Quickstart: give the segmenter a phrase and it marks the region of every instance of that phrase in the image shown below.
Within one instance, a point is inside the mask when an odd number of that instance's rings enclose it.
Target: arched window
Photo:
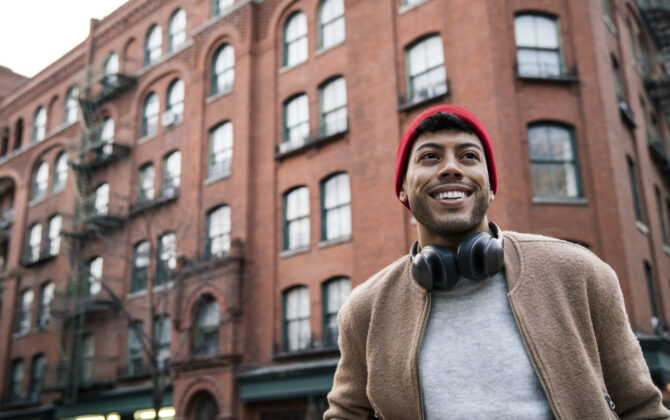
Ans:
[[[170,18],[168,30],[168,53],[172,53],[176,51],[184,44],[186,37],[186,12],[182,9],[177,9]]]
[[[106,87],[114,87],[117,83],[117,75],[119,71],[119,59],[117,53],[111,52],[107,57],[104,62],[103,71],[103,85]]]
[[[230,248],[231,216],[230,207],[223,205],[215,208],[208,212],[206,221],[207,225],[206,229],[207,235],[205,254],[208,258],[224,256],[229,252]]]
[[[86,290],[88,296],[92,297],[96,296],[100,293],[102,286],[103,261],[103,257],[95,257],[88,261],[87,267],[87,271],[88,275],[87,278],[88,286]]]
[[[234,0],[212,0],[212,16],[216,16],[220,15],[224,13],[232,7],[234,3]]]
[[[320,5],[319,10],[319,21],[318,44],[318,48],[325,49],[343,42],[345,38],[344,0],[323,0]]]
[[[147,271],[150,259],[150,245],[148,241],[144,240],[137,243],[133,248],[132,268],[130,290],[131,293],[146,289],[147,277]]]
[[[158,258],[156,274],[156,280],[154,285],[162,285],[168,283],[171,279],[172,273],[176,266],[177,256],[176,236],[174,232],[167,232],[160,236],[158,240]]]
[[[546,77],[559,76],[564,73],[564,67],[561,50],[560,32],[557,19],[544,15],[526,13],[515,16],[515,36],[517,48],[517,66],[519,75],[524,76]]]
[[[49,218],[47,236],[47,241],[45,245],[45,249],[49,255],[57,255],[60,250],[60,236],[62,225],[62,216],[57,214]]]
[[[351,234],[351,218],[349,176],[345,173],[341,173],[329,177],[321,182],[322,216],[322,239],[327,241],[342,238],[348,238]]]
[[[174,151],[167,155],[163,160],[163,173],[161,191],[161,195],[164,197],[175,197],[178,193],[180,184],[181,164],[181,155],[180,151]]]
[[[306,248],[309,246],[310,231],[309,210],[309,195],[308,188],[303,186],[295,188],[284,194],[283,200],[284,216],[284,246],[284,250],[292,250]]]
[[[209,139],[208,178],[211,180],[223,177],[231,173],[233,150],[233,126],[231,122],[225,122],[210,130]]]
[[[94,208],[95,212],[100,215],[106,215],[108,210],[109,198],[109,184],[103,183],[97,187],[95,191]]]
[[[148,163],[139,168],[137,199],[138,203],[148,202],[155,198],[155,173],[153,164]]]
[[[115,124],[113,118],[107,117],[103,120],[100,137],[100,141],[104,144],[100,152],[103,157],[112,153],[113,149],[113,145],[112,144],[114,141]]]
[[[42,141],[44,139],[46,131],[46,112],[44,107],[40,106],[36,111],[34,116],[33,125],[32,142],[34,143]]]
[[[14,137],[15,135],[13,150],[15,151],[20,149],[22,145],[23,127],[23,119],[19,118],[16,123],[15,126]]]
[[[34,356],[31,363],[31,367],[29,387],[29,397],[31,401],[38,401],[41,395],[42,389],[42,384],[46,362],[46,358],[43,354],[39,354]]]
[[[78,88],[75,86],[71,86],[68,91],[65,98],[64,123],[69,124],[76,122],[78,117]]]
[[[322,301],[324,317],[323,334],[322,340],[325,347],[332,347],[337,346],[338,333],[339,333],[337,322],[337,315],[344,302],[348,296],[351,290],[351,285],[348,277],[337,277],[327,281],[323,284],[322,297]]]
[[[283,67],[291,67],[301,63],[307,60],[308,47],[307,34],[307,20],[305,14],[301,12],[296,12],[289,17],[286,22],[284,27],[283,42]]]
[[[347,94],[345,80],[342,76],[326,82],[320,89],[320,135],[325,136],[346,131],[348,126],[347,119]]]
[[[296,286],[284,292],[284,351],[296,351],[305,349],[309,347],[311,343],[310,316],[309,294],[306,286]]]
[[[218,302],[210,296],[203,296],[199,302],[196,313],[196,326],[194,334],[194,353],[197,355],[210,355],[218,353],[219,347],[219,333],[220,311]]]
[[[33,262],[39,260],[40,256],[41,247],[42,231],[42,226],[38,223],[34,223],[28,231],[27,244],[25,258],[25,262]]]
[[[223,44],[214,54],[212,62],[211,79],[211,84],[210,91],[211,95],[216,95],[232,91],[234,80],[234,71],[235,59],[234,48],[228,44]]]
[[[37,201],[42,200],[45,196],[47,188],[49,171],[48,164],[45,162],[40,162],[33,173],[33,177],[31,185],[31,201]]]
[[[307,95],[301,94],[291,98],[284,103],[284,142],[289,144],[292,148],[302,146],[309,135],[309,111]]]
[[[38,328],[44,329],[47,328],[50,322],[51,314],[51,306],[53,299],[55,286],[53,281],[49,281],[40,287],[40,293],[37,324]]]
[[[53,194],[61,191],[65,188],[67,177],[68,166],[67,161],[67,156],[65,152],[60,152],[57,157],[55,161],[53,177],[52,188]]]
[[[185,94],[184,89],[184,82],[180,79],[174,79],[168,87],[166,106],[166,116],[164,117],[163,126],[167,126],[179,124],[182,120],[184,108],[184,98]],[[171,115],[168,118],[167,115]]]
[[[419,102],[437,96],[441,95],[447,92],[446,72],[444,65],[443,44],[439,35],[434,35],[420,40],[409,46],[406,50],[406,64],[408,79],[408,102]]]
[[[158,97],[153,91],[147,95],[143,105],[141,128],[141,137],[147,137],[155,135],[157,132],[158,127],[159,111],[160,106]]]
[[[148,66],[156,63],[161,56],[162,32],[161,28],[157,25],[153,25],[147,33],[145,42],[145,46],[144,65]]]
[[[528,127],[528,142],[531,164],[531,172],[534,194],[534,198],[573,198],[582,197],[582,191],[575,136],[573,128],[562,124],[548,122],[532,123]]]

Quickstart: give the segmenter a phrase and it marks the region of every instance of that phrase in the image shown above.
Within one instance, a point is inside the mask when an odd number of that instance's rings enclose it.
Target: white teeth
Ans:
[[[442,200],[447,199],[454,199],[463,198],[466,196],[465,192],[461,191],[450,191],[448,192],[442,192],[437,194],[437,198]]]

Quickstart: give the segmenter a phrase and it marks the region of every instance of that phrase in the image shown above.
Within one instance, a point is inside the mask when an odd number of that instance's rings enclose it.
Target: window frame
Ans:
[[[209,180],[214,180],[223,178],[232,174],[232,163],[234,147],[234,126],[229,119],[218,124],[209,130],[208,160],[207,175]],[[222,144],[220,150],[216,151],[214,149],[216,136],[219,131]],[[222,159],[216,163],[216,156],[221,155]],[[229,142],[226,135],[230,131]],[[228,159],[225,158],[229,155]]]
[[[170,350],[172,334],[172,325],[170,316],[166,314],[162,314],[154,317],[153,322],[153,342],[157,361],[159,369],[163,369],[169,364],[170,356],[171,358]]]
[[[40,286],[40,296],[39,301],[36,327],[39,329],[45,329],[49,327],[51,316],[51,306],[53,302],[55,287],[55,283],[52,281],[47,281]]]
[[[24,288],[19,295],[19,306],[17,309],[17,313],[14,331],[15,334],[25,334],[30,331],[32,323],[32,309],[34,298],[34,291],[29,288]]]
[[[162,197],[173,197],[179,194],[181,171],[182,167],[181,162],[182,164],[181,154],[180,150],[173,150],[165,155],[162,160],[161,194]],[[171,173],[170,169],[170,162],[174,159],[178,159],[179,167],[178,173]]]
[[[28,392],[28,396],[31,401],[39,401],[40,397],[42,393],[42,383],[44,376],[44,372],[46,365],[46,358],[43,353],[39,353],[32,358],[31,363],[30,376]]]
[[[293,95],[283,102],[283,131],[282,142],[290,144],[293,147],[298,147],[308,142],[310,135],[309,101],[307,94],[303,92]],[[288,126],[289,110],[292,104],[297,101],[302,99],[304,97],[305,106],[303,111],[307,118],[298,122],[290,127]],[[291,138],[290,135],[292,129],[303,126],[304,124],[306,127],[306,134],[302,137]]]
[[[99,296],[102,290],[103,274],[104,264],[104,260],[102,256],[95,256],[88,259],[86,265],[86,269],[85,273],[87,285],[88,286],[85,291],[87,297],[92,298]],[[94,273],[92,269],[98,267],[94,267],[94,264],[97,264],[97,261],[100,261],[100,273]]]
[[[282,37],[282,68],[291,68],[308,61],[309,53],[309,40],[308,42],[309,27],[306,14],[300,10],[296,10],[288,16],[283,26]],[[287,34],[289,27],[293,20],[299,17],[301,14],[305,24],[305,32],[294,39],[290,40],[287,39]],[[299,51],[304,52],[304,59],[297,58],[295,62],[289,62],[289,47],[297,44],[303,41],[303,39],[305,44],[304,49]]]
[[[447,94],[449,90],[448,87],[448,82],[444,52],[444,44],[440,33],[430,33],[420,37],[409,44],[404,49],[406,81],[406,103],[411,104],[418,103]],[[423,72],[413,75],[411,71],[411,54],[414,49],[436,38],[439,40],[440,49],[442,56],[442,63],[426,69]],[[414,87],[414,80],[418,77],[429,74],[441,67],[444,74],[444,80],[442,84],[430,86],[430,92],[426,87],[427,95],[425,98],[418,95]]]
[[[152,24],[148,30],[145,37],[144,52],[144,58],[143,63],[144,67],[148,67],[156,64],[160,59],[162,55],[162,28],[157,24]],[[159,51],[156,57],[152,58],[152,52]],[[152,36],[155,32],[159,35],[155,35],[155,40],[152,41]],[[151,45],[152,42],[156,43],[158,45]]]
[[[36,110],[34,114],[33,121],[33,130],[31,139],[31,143],[38,143],[44,140],[46,136],[46,127],[47,117],[46,110],[43,106],[39,106]]]
[[[560,122],[548,120],[541,120],[529,123],[526,128],[527,136],[529,162],[531,179],[531,187],[533,195],[533,200],[556,200],[575,201],[584,199],[584,191],[581,173],[578,146],[577,144],[575,128],[571,125]],[[567,195],[563,196],[557,195],[537,195],[533,183],[533,165],[564,165],[571,163],[574,169],[576,196],[571,196]],[[573,159],[571,160],[533,158],[531,150],[531,129],[542,127],[546,130],[553,128],[557,128],[566,131],[569,137]],[[566,180],[566,188],[569,187]],[[543,140],[549,141],[548,137]]]
[[[186,32],[187,22],[186,13],[183,8],[177,8],[170,17],[168,25],[167,53],[170,54],[180,50],[181,47],[185,44],[186,40]],[[180,12],[183,17],[183,28],[174,28],[177,22],[176,21]],[[177,45],[175,42],[175,38],[179,36],[183,37]]]
[[[40,161],[35,167],[33,174],[33,178],[31,182],[31,188],[30,201],[33,202],[41,201],[46,197],[46,193],[48,189],[49,167],[48,163],[45,161]],[[38,179],[43,178],[45,179]]]
[[[185,84],[180,78],[176,78],[171,81],[168,87],[166,95],[166,106],[165,113],[173,113],[175,121],[173,125],[179,124],[183,119],[183,115],[185,108]],[[180,93],[178,89],[181,89],[181,98],[178,97]],[[177,96],[176,100],[172,96]]]
[[[155,92],[151,91],[146,95],[142,108],[140,132],[140,138],[145,138],[154,137],[158,132],[160,112],[160,100],[158,96]],[[149,114],[147,113],[152,110],[147,109],[151,106],[153,107],[154,99],[155,98],[155,113]]]
[[[208,259],[225,257],[229,254],[231,246],[232,218],[232,214],[230,206],[226,204],[221,204],[209,210],[206,215],[206,230],[205,257]],[[221,233],[214,235],[212,233],[212,220],[213,216],[217,211],[221,211],[225,217],[226,213],[228,217],[227,224],[225,220],[221,222],[224,228]],[[212,246],[214,240],[219,238],[222,239],[224,245],[220,253],[212,253]],[[228,228],[227,233],[225,229],[226,224]]]
[[[63,217],[59,214],[53,214],[49,219],[47,224],[47,228],[44,249],[47,255],[52,256],[58,255],[60,251],[61,240],[60,239],[60,234],[62,230]],[[53,228],[55,220],[59,220],[58,225],[58,233],[53,232]]]
[[[52,185],[52,194],[58,193],[64,190],[66,185],[68,171],[67,154],[63,151],[58,154],[54,162],[53,176]]]
[[[290,189],[283,194],[282,218],[283,222],[283,245],[282,249],[285,251],[298,251],[306,249],[309,249],[311,238],[310,205],[309,188],[305,185],[300,185]],[[288,221],[288,206],[289,196],[292,194],[298,194],[303,189],[306,191],[307,213],[300,215],[294,219]],[[289,230],[291,223],[297,223],[302,221],[307,219],[307,243],[290,247]],[[295,199],[299,200],[300,196]]]
[[[23,359],[16,359],[12,361],[10,368],[10,372],[8,384],[8,399],[11,401],[15,401],[20,400],[23,396],[23,379],[25,374],[24,369],[23,363]]]
[[[633,202],[634,210],[634,214],[637,222],[645,224],[644,218],[644,214],[640,197],[640,187],[638,183],[638,178],[636,165],[632,158],[627,155],[626,158],[627,162],[628,174],[631,191]]]
[[[321,222],[321,241],[334,241],[343,240],[351,237],[353,230],[351,224],[351,187],[350,178],[347,172],[342,171],[331,174],[321,180],[320,185]],[[346,234],[340,234],[339,236],[328,238],[328,226],[327,222],[328,212],[333,211],[339,211],[345,207],[349,207],[349,232]],[[326,203],[327,199],[326,195],[327,191],[327,184],[330,182],[336,182],[335,180],[346,175],[346,177],[349,199],[345,204],[339,203],[331,208],[326,208]]]
[[[516,71],[517,75],[522,78],[537,78],[548,79],[565,77],[567,74],[567,68],[565,60],[562,31],[560,17],[556,15],[534,11],[522,11],[515,14],[514,19],[515,37],[516,57],[515,55]],[[527,16],[536,19],[540,18],[552,21],[556,35],[557,46],[552,48],[546,47],[519,45],[516,38],[516,25],[517,19]],[[532,51],[535,53],[555,53],[558,60],[558,74],[553,74],[539,68],[536,73],[521,73],[521,65],[519,61],[519,54],[520,50]],[[534,39],[535,43],[537,43],[537,39]]]
[[[348,131],[348,95],[345,78],[341,75],[340,75],[329,78],[319,86],[319,132],[320,136],[324,137],[346,132]],[[344,104],[339,104],[334,108],[327,111],[324,108],[326,97],[327,89],[335,84],[340,82],[343,84],[344,100]],[[326,123],[328,115],[334,114],[342,111],[344,109],[344,121],[343,125],[332,130],[328,130],[328,126]]]
[[[212,57],[210,72],[210,96],[216,96],[225,94],[233,91],[235,78],[235,49],[230,43],[225,43],[219,46]],[[231,81],[229,85],[225,85],[219,90],[219,79],[223,80],[229,72],[232,72]],[[225,59],[227,51],[231,51],[232,61],[227,63]],[[223,67],[221,71],[217,71],[217,64],[221,61]],[[228,66],[225,64],[231,64]]]
[[[79,93],[77,85],[71,85],[66,94],[65,99],[63,119],[63,123],[68,125],[76,123],[79,116],[78,107],[78,97]]]
[[[318,25],[317,38],[317,50],[325,50],[336,46],[344,42],[346,38],[346,30],[345,11],[344,0],[320,0],[317,12]],[[335,25],[338,20],[342,20],[343,31],[341,38],[328,45],[324,45],[324,29],[331,25]],[[326,3],[333,1],[342,2],[342,14],[335,17],[326,22],[324,22],[322,14],[326,4]]]
[[[27,231],[25,250],[25,254],[24,260],[29,263],[38,261],[42,256],[42,241],[44,232],[42,230],[42,226],[40,222],[32,223]]]
[[[340,305],[335,312],[328,306],[330,290],[329,289],[330,285],[346,281],[348,284],[349,290],[346,297],[348,297],[351,292],[351,279],[347,276],[335,276],[323,282],[322,286],[322,345],[327,348],[338,347],[337,338],[339,334],[339,330],[337,322],[337,316],[346,298],[340,302]],[[334,328],[337,334],[332,334],[332,329],[330,324],[334,319]]]
[[[311,312],[309,290],[307,286],[303,285],[295,285],[284,290],[282,294],[282,350],[287,353],[299,352],[308,350],[312,347]],[[289,319],[288,312],[289,295],[293,293],[302,293],[295,299],[299,300],[298,306],[302,305],[306,300],[307,315],[301,313],[296,315],[294,319]],[[296,348],[291,347],[291,340],[289,336],[289,329],[292,322],[298,323],[300,329],[297,333],[299,342]],[[305,324],[307,327],[307,337],[299,335],[304,332]],[[305,337],[307,339],[305,343],[301,345],[300,341],[304,341]]]
[[[197,356],[211,356],[219,353],[220,349],[220,341],[221,307],[216,299],[210,295],[203,295],[198,302],[195,315],[195,328],[193,342],[193,353]],[[211,305],[216,307],[217,315],[216,323],[208,324],[201,324],[201,314],[207,305]],[[215,345],[211,343],[207,344],[208,341],[213,341]]]
[[[228,0],[230,1],[230,5],[229,6],[222,9],[220,7],[220,0],[212,0],[211,3],[211,17],[214,17],[219,16],[230,10],[235,6],[234,1],[235,0]]]
[[[140,240],[133,245],[131,272],[131,279],[129,293],[137,293],[146,290],[148,281],[148,273],[150,262],[151,245],[148,240]],[[146,261],[145,265],[139,264],[143,261]]]
[[[145,204],[153,201],[156,197],[155,180],[156,176],[155,172],[155,168],[152,162],[147,162],[138,168],[138,174],[137,195],[136,197],[138,204]],[[149,185],[149,178],[151,182]]]
[[[137,375],[143,371],[143,349],[142,340],[144,324],[142,320],[132,319],[129,324],[127,331],[126,356],[126,370],[129,375]]]
[[[172,260],[175,267],[176,267],[177,250],[177,242],[176,233],[173,231],[166,231],[158,237],[156,259],[157,264],[156,269],[156,275],[154,285],[154,287],[169,284],[172,280],[171,276],[174,269],[174,267],[170,267],[170,260]],[[165,248],[164,239],[171,236],[173,237],[172,244],[172,249]],[[168,253],[167,258],[164,258],[164,253]]]

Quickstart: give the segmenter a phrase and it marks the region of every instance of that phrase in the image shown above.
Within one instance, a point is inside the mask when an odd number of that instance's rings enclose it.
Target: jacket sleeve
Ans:
[[[324,420],[337,419],[367,419],[373,417],[374,413],[366,394],[367,374],[367,367],[365,361],[365,354],[366,330],[355,328],[356,320],[355,315],[350,309],[352,303],[350,299],[343,307],[338,315],[339,336],[338,341],[341,356],[335,373],[333,386],[328,396],[329,408],[324,415]]]
[[[670,411],[663,407],[660,390],[653,383],[639,343],[632,330],[626,313],[623,296],[615,273],[608,267],[608,273],[610,278],[606,283],[609,287],[605,305],[600,307],[600,321],[596,332],[606,390],[615,406],[615,410],[621,419],[670,419]]]

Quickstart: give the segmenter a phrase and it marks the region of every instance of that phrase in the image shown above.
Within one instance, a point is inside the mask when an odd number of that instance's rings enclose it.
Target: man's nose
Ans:
[[[446,154],[442,163],[439,168],[438,175],[441,178],[446,178],[453,177],[459,179],[463,177],[463,172],[461,166],[456,157],[452,154]]]

